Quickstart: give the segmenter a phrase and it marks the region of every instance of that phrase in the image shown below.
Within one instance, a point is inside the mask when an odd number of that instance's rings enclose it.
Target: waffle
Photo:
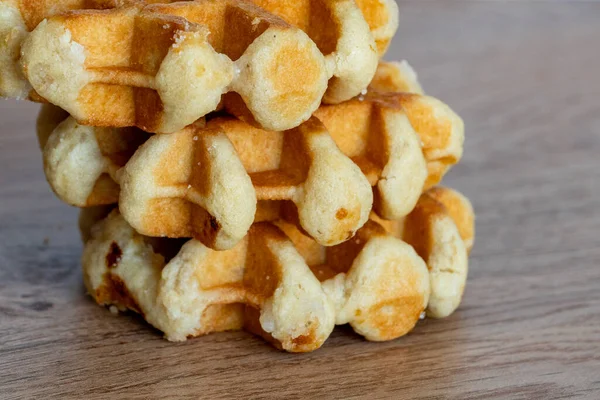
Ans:
[[[269,3],[273,9],[285,9],[281,14],[305,29],[307,33],[245,0],[211,0],[145,5],[141,2],[120,2],[105,0],[91,6],[99,8],[127,4],[107,11],[78,10],[53,16],[42,22],[28,35],[26,21],[49,10],[32,2],[25,7],[10,6],[6,0],[2,6],[11,13],[1,25],[0,33],[10,39],[2,60],[11,63],[11,78],[0,84],[4,95],[15,95],[14,83],[20,72],[13,64],[22,40],[21,62],[27,78],[35,90],[34,99],[43,98],[66,109],[83,124],[98,126],[137,126],[145,130],[162,133],[176,131],[216,108],[222,97],[225,109],[264,128],[279,130],[292,128],[308,118],[321,102],[337,103],[357,95],[367,86],[375,72],[378,57],[375,42],[361,11],[353,1],[318,0],[285,7],[285,1]],[[365,8],[390,8],[373,0],[365,3]],[[22,81],[22,87],[15,96],[24,97],[29,90]],[[303,87],[299,90],[297,82],[303,82]],[[338,28],[325,30],[324,25]]]
[[[419,95],[370,93],[362,98],[352,100],[338,105],[321,107],[315,115],[325,126],[338,147],[357,164],[374,188],[374,208],[379,215],[387,219],[398,219],[409,213],[413,209],[426,181],[426,188],[438,182],[448,168],[461,157],[464,133],[461,119],[444,104],[433,98]],[[53,143],[62,143],[72,141],[77,145],[104,149],[104,156],[89,163],[81,157],[71,157],[82,162],[76,165],[62,160],[61,156],[67,158],[69,153],[56,151],[51,145],[44,149],[46,170],[63,168],[62,182],[47,176],[54,190],[64,201],[77,206],[89,206],[113,203],[118,197],[118,186],[110,185],[114,192],[109,195],[105,190],[102,194],[94,191],[96,187],[91,181],[85,186],[77,179],[68,180],[75,177],[94,165],[103,165],[103,169],[87,172],[85,176],[100,176],[114,180],[118,178],[115,171],[123,164],[111,163],[111,154],[107,153],[110,136],[104,135],[104,145],[84,142],[68,134],[61,134],[63,141],[53,139]],[[264,131],[230,118],[218,118],[209,122],[209,126],[224,130],[231,141],[248,172],[256,177],[256,173],[275,170],[281,154],[282,139],[311,126],[315,130],[316,122],[286,133]],[[274,186],[282,186],[292,178],[284,174],[263,173],[261,179],[269,177],[271,188],[258,191],[258,199],[283,199],[291,196],[276,195]],[[149,235],[163,234],[170,236],[184,234],[164,232],[160,228],[143,227],[142,216],[135,219],[125,210],[129,221],[142,232]],[[51,113],[43,112],[40,116],[38,125],[52,125]],[[120,130],[103,130],[117,136],[114,141],[120,143],[125,142],[118,137]],[[423,153],[414,133],[413,126],[424,144]],[[175,139],[155,138],[153,143],[166,143]],[[432,169],[432,165],[443,165],[443,173]],[[191,144],[195,135],[190,136],[188,127],[188,135],[183,135]],[[185,218],[174,225],[189,226]],[[169,162],[176,163],[182,162],[173,156]],[[73,121],[67,125],[73,128],[78,125]],[[95,140],[95,135],[87,135],[88,140]],[[245,220],[246,228],[251,221],[248,216]],[[238,238],[244,235],[246,231],[239,231]],[[141,134],[133,137],[143,140]],[[136,147],[128,149],[131,155]],[[428,177],[425,167],[431,171]],[[332,153],[338,151],[330,146]],[[170,169],[169,164],[165,164],[164,168]],[[107,175],[103,171],[114,171]],[[51,122],[44,123],[46,117]],[[138,146],[133,141],[129,141],[134,146]],[[181,231],[189,228],[176,228]],[[98,188],[109,188],[105,185]],[[127,152],[121,151],[120,156]],[[325,239],[319,239],[322,244]],[[258,148],[256,152],[250,150]]]
[[[143,131],[134,131],[122,136],[120,131],[81,126],[72,118],[68,118],[55,129],[43,151],[46,176],[55,193],[67,203],[82,207],[111,204],[119,201],[123,213],[136,229],[149,236],[196,237],[211,247],[221,249],[231,247],[244,236],[255,215],[257,201],[274,201],[270,219],[277,219],[289,206],[279,207],[284,199],[296,204],[296,208],[286,213],[320,242],[326,244],[336,244],[352,235],[366,220],[372,204],[372,194],[367,180],[356,165],[341,153],[318,120],[314,119],[289,132],[264,131],[232,118],[213,119],[205,129],[198,125],[173,134],[154,136],[118,174],[126,155],[133,153],[146,138]],[[124,190],[121,196],[117,181],[122,182]],[[195,159],[201,157],[200,148],[206,154],[206,159]],[[40,121],[49,113],[42,112]],[[103,132],[114,136],[111,140]],[[124,150],[120,144],[129,144]]]
[[[433,318],[444,318],[453,313],[460,304],[466,282],[468,270],[468,254],[473,246],[474,236],[474,215],[472,206],[468,199],[455,190],[443,187],[435,187],[424,193],[419,200],[414,210],[405,218],[399,221],[382,221],[373,215],[372,218],[378,221],[388,231],[414,247],[417,252],[426,262],[431,275],[431,294],[427,311],[427,315]]]
[[[5,44],[0,46],[0,95],[8,97],[26,98],[30,95],[31,87],[23,75],[18,64],[19,52],[22,43],[28,32],[32,30],[45,18],[73,10],[90,9],[106,9],[120,6],[147,3],[172,3],[168,0],[163,1],[147,0],[145,2],[132,0],[58,0],[33,1],[2,0],[0,4],[0,42]],[[356,26],[358,18],[355,5],[350,1],[316,0],[293,1],[287,0],[254,0],[253,2],[265,10],[280,17],[289,23],[305,31],[324,53],[329,54],[334,41],[340,42],[349,37],[356,42],[357,35],[364,31],[364,24],[358,22],[358,33]],[[392,0],[359,0],[357,3],[375,41],[379,57],[384,54],[398,26],[398,11],[396,3]],[[363,69],[365,60],[358,58],[359,54],[349,55],[346,48],[348,43],[342,44],[337,51],[355,59],[339,59],[346,63],[336,76],[341,77],[353,76],[357,83],[359,74],[366,79],[371,72],[372,64],[367,70]],[[333,82],[329,95],[333,101],[346,90],[337,82]],[[330,37],[336,34],[325,33],[321,27],[331,25],[334,21],[338,27],[339,37]],[[336,94],[337,89],[342,91]]]
[[[182,341],[190,337],[216,332],[246,328],[266,338],[280,348],[294,352],[310,351],[320,347],[332,331],[334,324],[334,310],[318,281],[291,244],[278,229],[267,223],[254,225],[245,240],[227,252],[212,251],[193,239],[182,245],[166,239],[154,240],[142,237],[133,230],[117,212],[113,211],[108,217],[93,228],[83,254],[84,281],[89,292],[99,304],[113,305],[122,310],[129,309],[139,313],[151,324],[163,332],[168,340]]]
[[[391,340],[403,335],[413,328],[427,304],[429,293],[429,278],[426,266],[411,247],[385,233],[379,225],[369,221],[357,234],[356,238],[341,245],[325,249],[301,233],[293,225],[279,221],[280,229],[269,223],[255,223],[246,238],[232,249],[220,252],[211,250],[192,239],[182,246],[168,239],[149,238],[138,235],[115,210],[109,216],[83,235],[90,238],[85,246],[83,259],[84,277],[89,292],[99,304],[116,306],[120,310],[128,309],[142,314],[147,321],[162,331],[169,340],[180,340],[213,332],[246,328],[288,351],[310,351],[319,347],[331,332],[333,325],[349,323],[356,332],[373,341]],[[292,242],[283,232],[291,235]]]

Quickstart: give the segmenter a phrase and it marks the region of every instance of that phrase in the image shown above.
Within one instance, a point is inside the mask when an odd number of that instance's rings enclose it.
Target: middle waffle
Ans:
[[[194,237],[213,249],[229,249],[245,236],[253,221],[283,218],[296,224],[320,244],[330,246],[346,241],[366,222],[371,208],[384,219],[398,219],[408,214],[414,207],[421,193],[441,180],[443,175],[436,166],[443,162],[448,167],[461,159],[464,134],[462,120],[444,104],[434,98],[417,94],[371,94],[338,105],[322,106],[309,121],[294,129],[280,132],[262,130],[227,115],[200,121],[173,134],[152,136],[137,129],[96,128],[80,125],[61,110],[51,106],[44,106],[38,122],[38,133],[43,150],[44,168],[50,185],[60,198],[69,204],[84,207],[117,203],[126,220],[140,233],[147,236]],[[265,211],[257,213],[257,202],[266,202]]]

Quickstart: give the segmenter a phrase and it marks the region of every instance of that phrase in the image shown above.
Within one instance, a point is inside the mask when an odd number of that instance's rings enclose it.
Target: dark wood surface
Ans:
[[[426,320],[405,338],[385,343],[367,343],[347,328],[338,328],[322,349],[307,355],[282,354],[245,332],[216,334],[179,344],[168,343],[136,317],[114,316],[84,295],[79,262],[81,247],[76,229],[76,211],[55,200],[44,179],[33,127],[38,106],[23,102],[0,101],[0,399],[212,398],[331,397],[455,398],[462,399],[512,398],[517,399],[600,398],[600,3],[577,1],[424,1],[401,2],[401,28],[388,58],[407,58],[416,68],[427,91],[447,102],[466,119],[467,133],[465,156],[445,182],[469,195],[477,211],[477,237],[465,299],[459,311],[447,320]]]

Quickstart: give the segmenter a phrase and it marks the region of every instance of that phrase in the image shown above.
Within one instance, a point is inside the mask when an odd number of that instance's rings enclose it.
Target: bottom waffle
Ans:
[[[459,232],[468,232],[468,218],[463,218],[463,228],[459,229],[452,218],[458,215],[469,216],[470,203],[452,203],[447,200],[456,192],[436,187],[424,194],[413,212],[402,221],[393,223],[382,221],[387,229],[396,233],[412,246],[386,232],[383,226],[372,220],[359,230],[354,238],[337,246],[323,247],[299,231],[295,225],[283,221],[255,223],[244,240],[228,251],[213,251],[195,240],[186,241],[142,236],[135,232],[115,209],[95,208],[82,210],[80,226],[85,243],[83,259],[84,278],[87,289],[98,303],[140,313],[151,324],[163,332],[167,339],[176,341],[213,332],[245,329],[264,338],[279,348],[292,352],[312,351],[320,347],[337,324],[350,324],[356,332],[373,341],[391,340],[411,331],[425,311],[430,317],[441,318],[452,313],[461,301],[467,274],[467,247]]]

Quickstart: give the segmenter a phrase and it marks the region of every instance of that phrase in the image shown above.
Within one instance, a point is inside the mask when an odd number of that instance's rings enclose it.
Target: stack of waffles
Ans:
[[[96,302],[114,311],[135,311],[173,342],[214,332],[244,329],[289,352],[307,352],[321,347],[336,325],[349,323],[356,333],[372,341],[392,340],[410,332],[421,318],[447,318],[460,304],[467,277],[468,254],[474,241],[474,212],[467,198],[451,189],[438,186],[444,175],[462,156],[464,129],[462,120],[445,103],[424,94],[409,64],[380,61],[398,25],[398,10],[394,0],[202,0],[173,2],[165,0],[0,0],[0,95],[43,102],[37,126],[46,177],[54,193],[66,203],[81,208],[80,226],[84,247],[82,262],[85,287]]]

